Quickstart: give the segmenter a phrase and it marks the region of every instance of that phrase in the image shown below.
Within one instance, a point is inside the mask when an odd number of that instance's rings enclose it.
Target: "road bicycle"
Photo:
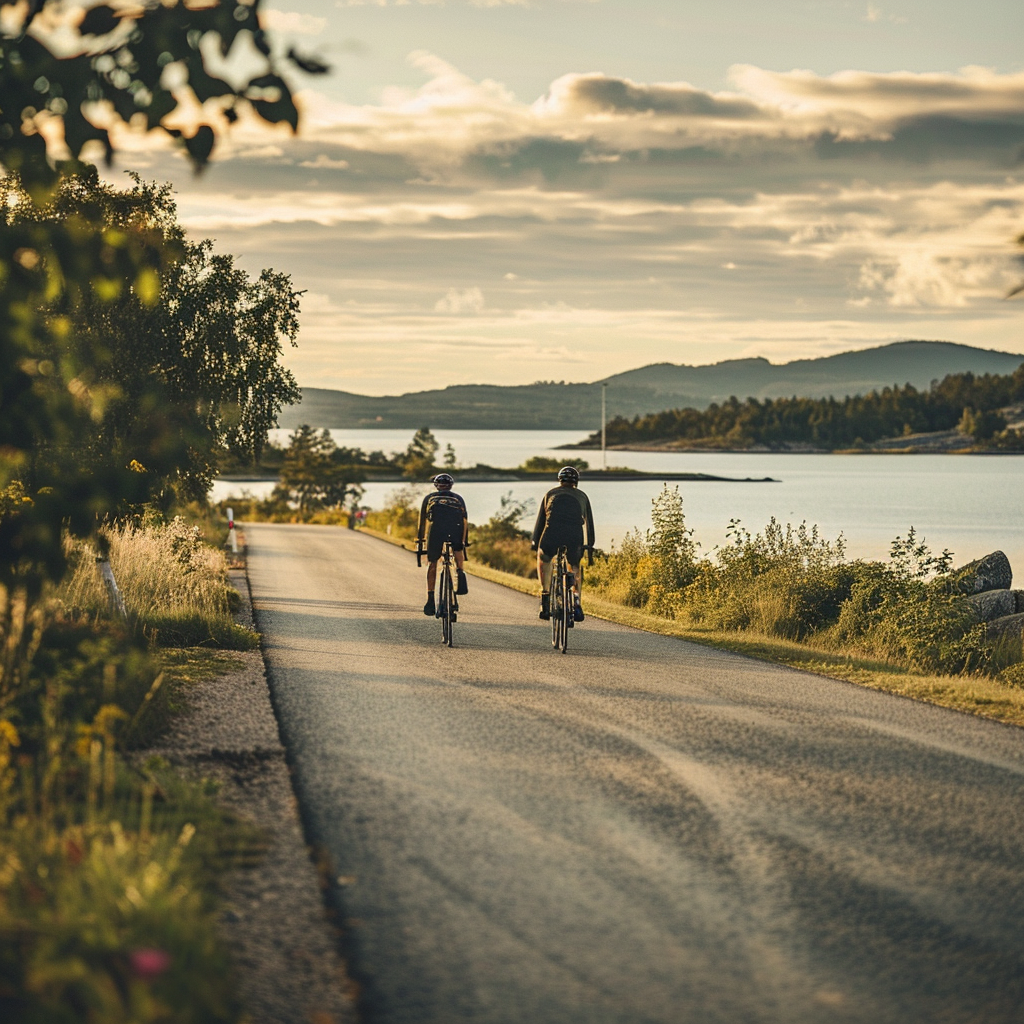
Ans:
[[[573,607],[574,602],[573,598],[575,578],[568,560],[565,547],[559,547],[553,560],[550,596],[550,610],[553,647],[564,654],[567,650],[568,632],[574,626]]]
[[[553,560],[550,596],[550,609],[553,647],[563,653],[567,653],[568,631],[574,627],[575,586],[576,578],[568,559],[566,547],[559,547]],[[587,552],[589,565],[593,565],[593,551],[588,547]],[[580,569],[580,583],[582,587],[583,569],[581,562]]]
[[[455,560],[451,542],[446,540],[443,544],[439,561],[439,581],[436,608],[436,617],[442,621],[442,643],[449,647],[453,647],[453,625],[457,620],[458,602],[455,593]],[[421,568],[421,560],[425,550],[420,544],[416,550],[417,566]]]

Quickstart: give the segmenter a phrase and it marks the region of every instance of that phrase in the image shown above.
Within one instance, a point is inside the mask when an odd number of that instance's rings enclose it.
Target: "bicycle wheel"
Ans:
[[[450,557],[446,551],[443,565],[441,579],[442,619],[442,641],[449,647],[453,646],[454,591],[450,561]]]
[[[550,605],[552,634],[552,644],[555,649],[565,652],[567,640],[567,634],[565,612],[567,597],[565,590],[565,569],[564,556],[560,551],[556,557],[553,568]]]

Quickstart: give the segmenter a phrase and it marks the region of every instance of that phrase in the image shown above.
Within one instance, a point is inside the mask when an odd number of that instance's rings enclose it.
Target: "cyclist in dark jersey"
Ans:
[[[531,547],[538,552],[538,574],[542,587],[540,619],[550,619],[550,588],[552,576],[552,559],[560,547],[564,547],[575,577],[574,621],[584,621],[584,616],[580,602],[580,564],[585,546],[593,551],[595,534],[592,510],[588,496],[578,489],[580,475],[576,467],[566,466],[558,472],[559,486],[549,490],[542,500],[534,530]],[[587,539],[584,546],[584,526],[586,527]]]
[[[432,479],[435,490],[424,497],[421,507],[418,526],[417,539],[421,546],[425,538],[428,563],[427,580],[428,597],[423,610],[426,616],[436,615],[435,592],[437,565],[444,542],[451,541],[457,568],[457,581],[456,594],[461,595],[468,593],[467,581],[463,568],[465,555],[464,551],[468,530],[468,514],[464,499],[451,490],[455,480],[449,473],[440,473]]]

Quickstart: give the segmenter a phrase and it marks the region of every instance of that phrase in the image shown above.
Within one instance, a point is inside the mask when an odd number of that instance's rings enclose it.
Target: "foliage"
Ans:
[[[692,530],[686,526],[682,500],[678,486],[670,490],[667,485],[652,501],[652,527],[644,536],[635,530],[626,535],[620,548],[604,558],[599,558],[588,574],[593,584],[630,607],[644,607],[657,614],[673,618],[680,605],[680,593],[693,582],[698,571],[697,554],[698,545],[692,540]]]
[[[51,588],[64,575],[66,550],[95,573],[82,548],[65,548],[65,535],[92,535],[111,514],[147,501],[176,475],[201,489],[204,461],[222,440],[257,455],[261,431],[290,382],[276,367],[279,336],[293,337],[294,297],[286,278],[273,274],[251,282],[207,245],[189,246],[168,216],[167,192],[140,184],[129,194],[114,194],[79,162],[91,142],[112,156],[111,138],[99,119],[163,129],[179,140],[197,169],[209,159],[219,130],[248,109],[264,121],[298,126],[297,110],[258,19],[258,4],[242,0],[82,5],[0,0],[5,35],[0,40],[0,167],[5,175],[0,236],[0,1019],[21,1021],[226,1022],[240,1019],[216,936],[210,861],[224,822],[199,790],[127,764],[120,751],[143,740],[167,710],[163,673],[135,634],[102,619],[97,610],[70,622]],[[210,73],[206,62],[231,55],[240,36],[256,45],[245,64],[256,73],[229,82]],[[189,536],[170,536],[168,551],[180,575],[200,574]],[[186,137],[169,120],[199,100],[201,124]],[[312,74],[326,68],[289,50],[290,63]],[[134,623],[152,629],[154,596],[145,612],[142,596]],[[112,532],[96,536],[116,547],[127,538]]]
[[[1021,641],[991,640],[961,595],[949,550],[936,554],[912,530],[893,541],[888,562],[846,561],[843,537],[831,541],[821,537],[816,527],[783,525],[772,518],[764,530],[754,536],[734,519],[727,532],[731,542],[714,552],[714,558],[700,558],[682,514],[681,498],[666,487],[654,502],[651,531],[629,533],[618,550],[598,559],[587,579],[602,597],[707,630],[742,631],[804,643],[821,650],[853,653],[912,670],[949,673],[976,672],[997,673],[1021,659]]]
[[[11,33],[0,38],[0,93],[5,99],[0,116],[0,163],[42,188],[57,179],[51,163],[57,155],[79,159],[86,144],[98,143],[109,161],[114,151],[109,133],[103,125],[103,113],[126,125],[141,120],[145,130],[162,129],[180,142],[192,162],[199,168],[207,162],[215,145],[217,132],[236,120],[245,108],[271,124],[286,123],[297,131],[299,114],[258,17],[258,4],[239,0],[217,0],[199,5],[172,0],[142,3],[132,9],[104,4],[90,8],[72,30],[53,0],[35,0],[27,4],[3,0],[2,7]],[[239,38],[251,39],[258,53],[253,76],[237,85],[210,72],[208,58],[229,59]],[[188,136],[171,124],[184,97],[202,104],[202,121]],[[306,73],[319,74],[329,70],[318,61],[289,50],[288,61]],[[204,44],[215,39],[216,55]],[[59,140],[47,151],[47,138]],[[251,68],[255,54],[246,58]]]
[[[166,831],[144,834],[127,831],[116,820],[102,825],[64,827],[24,818],[0,838],[0,1018],[14,1022],[90,1020],[107,1024],[166,1022],[201,1024],[240,1020],[240,1008],[225,980],[228,974],[227,957],[217,938],[212,892],[199,881],[189,845],[196,828],[187,824],[175,835]]]
[[[837,400],[833,397],[823,399],[789,398],[738,401],[736,397],[702,410],[686,408],[638,416],[631,420],[618,417],[606,424],[609,445],[658,440],[685,441],[695,446],[739,448],[801,444],[827,449],[859,447],[888,437],[959,428],[980,440],[1000,439],[1006,424],[996,410],[1024,398],[1024,364],[1011,375],[951,374],[923,393],[909,384]],[[600,435],[593,434],[589,440],[596,444]]]
[[[533,456],[524,461],[520,468],[527,472],[549,472],[556,473],[568,463],[558,459],[544,456]],[[582,472],[590,468],[586,461],[577,459],[570,464]]]
[[[403,469],[404,475],[413,480],[422,479],[432,475],[435,471],[435,460],[439,447],[439,443],[427,426],[416,431],[405,453],[397,459]]]
[[[501,496],[499,510],[483,526],[471,526],[471,540],[470,557],[500,570],[527,578],[536,578],[536,557],[530,550],[530,533],[522,527],[523,520],[532,512],[532,500],[521,501],[513,498],[511,491]]]
[[[990,441],[996,434],[1005,430],[1007,426],[1007,420],[998,411],[989,409],[977,411],[970,407],[966,407],[956,428],[962,433],[972,437],[977,441]]]
[[[367,526],[398,538],[412,539],[416,536],[422,495],[422,488],[418,490],[412,486],[404,486],[387,496],[383,509],[369,512],[366,519]]]
[[[62,441],[60,456],[72,455],[79,466],[89,466],[94,474],[134,465],[152,491],[174,487],[189,499],[206,496],[220,450],[226,447],[242,459],[257,460],[282,405],[299,397],[293,376],[279,364],[282,338],[296,342],[298,301],[287,276],[266,269],[255,282],[227,256],[214,253],[210,242],[189,243],[179,225],[170,188],[135,179],[133,188],[122,192],[100,182],[94,168],[63,176],[50,202],[36,207],[14,176],[0,183],[0,216],[8,226],[69,224],[88,214],[107,235],[144,237],[163,260],[160,274],[101,298],[94,290],[62,291],[43,308],[50,321],[70,324],[70,335],[58,339],[54,332],[40,348],[40,365],[50,366],[45,386],[58,391],[80,385],[93,397],[88,424],[71,442]],[[36,445],[33,475],[40,475],[40,460],[52,461],[52,447]]]
[[[174,646],[200,644],[245,650],[254,648],[259,638],[251,631],[233,622],[231,589],[227,586],[225,556],[203,543],[199,525],[189,525],[178,515],[166,525],[156,521],[105,528],[102,532],[132,627],[140,634],[159,644]],[[68,541],[72,569],[55,594],[64,616],[72,620],[104,618],[108,613],[109,601],[95,565],[95,551],[84,542]]]
[[[176,407],[155,387],[150,393],[146,437],[151,465],[137,457],[81,460],[82,440],[93,438],[118,398],[117,388],[99,372],[108,361],[103,333],[83,331],[68,312],[99,308],[132,294],[141,313],[154,312],[162,284],[181,251],[159,220],[124,230],[110,223],[102,206],[85,204],[62,218],[45,214],[60,197],[62,176],[82,171],[83,146],[93,141],[112,155],[109,132],[88,119],[99,116],[113,122],[139,120],[149,129],[162,126],[182,142],[195,167],[205,164],[217,140],[211,123],[203,124],[187,139],[167,121],[183,100],[205,104],[200,117],[224,127],[245,107],[267,122],[297,124],[296,109],[257,18],[257,5],[239,0],[212,0],[202,5],[147,1],[133,9],[96,5],[73,28],[76,9],[46,0],[23,3],[0,0],[5,34],[0,39],[0,168],[17,176],[28,203],[6,218],[0,237],[0,491],[21,480],[31,501],[0,520],[0,583],[37,599],[47,579],[58,579],[64,570],[62,537],[65,529],[82,536],[96,529],[97,517],[148,499],[164,458],[177,465],[189,440]],[[241,32],[260,52],[256,76],[235,86],[207,72],[205,51],[219,45],[219,59],[230,54]],[[327,69],[291,51],[291,63],[313,73]]]
[[[366,478],[359,466],[360,461],[366,461],[363,453],[355,449],[338,448],[327,429],[318,433],[306,424],[294,430],[284,456],[279,483],[274,492],[274,500],[297,504],[301,518],[315,509],[340,507],[349,499],[356,503],[363,493],[359,484]]]

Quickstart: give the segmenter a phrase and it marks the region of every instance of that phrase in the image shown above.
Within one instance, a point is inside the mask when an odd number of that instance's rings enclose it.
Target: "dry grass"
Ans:
[[[234,623],[232,616],[232,592],[226,582],[227,565],[224,553],[203,543],[200,530],[177,517],[167,525],[127,526],[108,529],[103,537],[109,545],[109,557],[130,621],[154,642],[183,647],[199,644],[249,650],[258,642],[256,634]],[[65,613],[74,618],[103,616],[109,614],[109,599],[96,564],[94,550],[82,542],[68,541],[72,569],[56,595]]]

